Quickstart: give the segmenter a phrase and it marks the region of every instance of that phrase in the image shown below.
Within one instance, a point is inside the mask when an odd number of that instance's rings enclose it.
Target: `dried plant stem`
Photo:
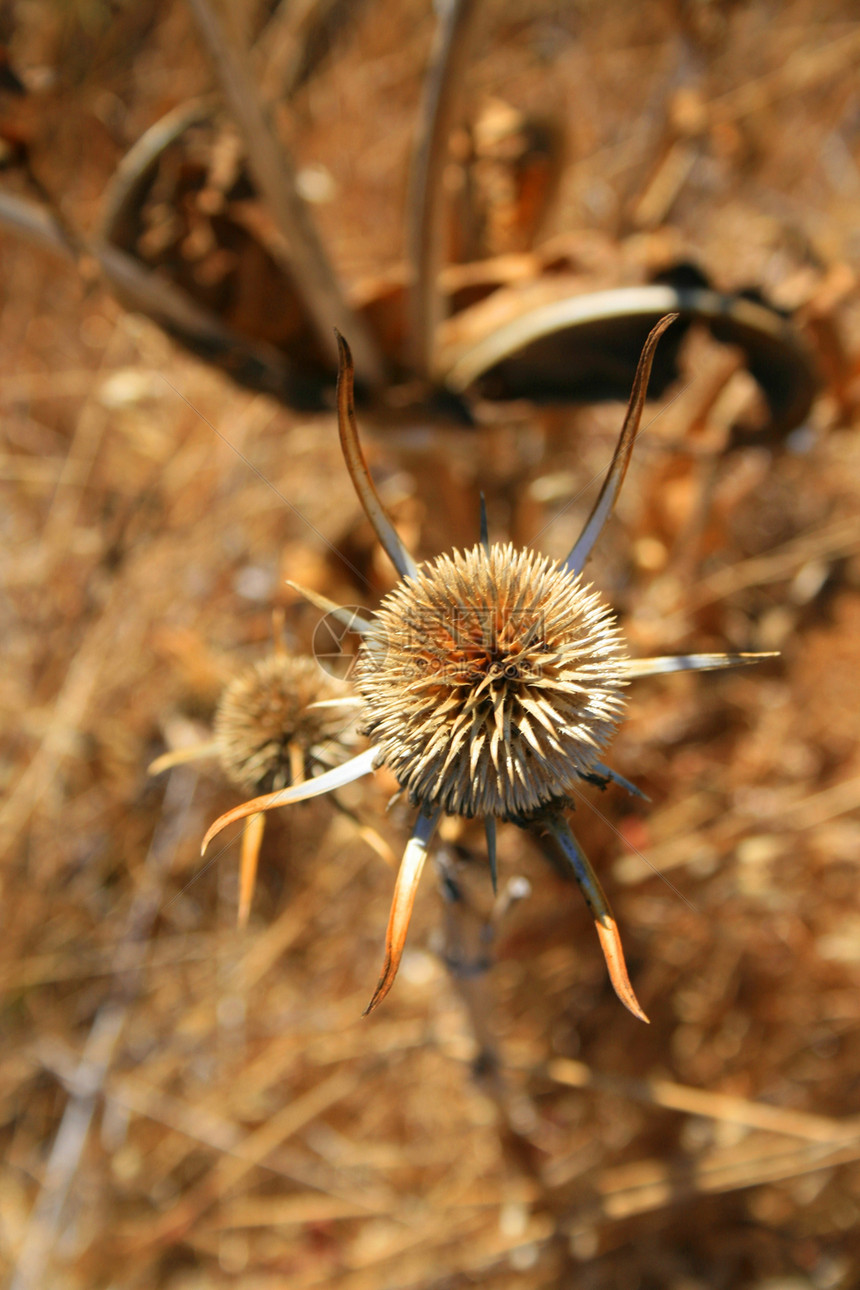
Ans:
[[[433,376],[436,329],[442,317],[438,283],[442,254],[445,190],[442,174],[447,159],[449,135],[454,122],[458,88],[469,49],[469,36],[478,5],[476,0],[449,0],[438,28],[425,88],[412,172],[408,213],[407,252],[412,274],[410,310],[413,367],[420,376],[427,378]]]
[[[513,1095],[505,1077],[493,1023],[494,1002],[491,978],[493,964],[494,918],[481,915],[469,899],[460,878],[456,862],[448,849],[443,846],[436,849],[434,859],[444,901],[442,956],[452,982],[464,1006],[476,1047],[472,1070],[481,1087],[496,1107],[508,1146],[516,1144],[515,1154],[520,1163],[527,1162],[527,1172],[535,1178],[535,1135],[540,1131],[536,1113],[526,1097]],[[497,908],[506,909],[518,895],[513,894],[497,902]]]
[[[56,197],[34,171],[29,155],[25,154],[23,162],[24,175],[32,192],[40,202],[51,221],[57,237],[62,244],[64,250],[78,265],[83,270],[82,263],[86,248],[83,240],[75,228],[70,225]]]
[[[442,955],[451,979],[465,1006],[477,1050],[473,1065],[476,1073],[489,1085],[496,1084],[500,1078],[500,1064],[495,1037],[490,1020],[492,1009],[489,975],[492,964],[492,926],[472,908],[459,879],[455,862],[446,847],[439,847],[434,858],[444,900],[443,941]]]
[[[298,188],[293,160],[275,133],[261,103],[250,59],[242,41],[232,31],[229,38],[221,19],[210,0],[188,0],[215,63],[223,89],[243,135],[252,177],[268,204],[288,250],[288,270],[295,280],[314,320],[320,341],[334,360],[337,354],[332,333],[334,326],[350,335],[355,351],[360,378],[374,389],[384,381],[384,364],[375,339],[363,319],[356,315],[347,303]]]
[[[215,353],[240,354],[259,366],[261,383],[276,393],[289,390],[292,380],[290,368],[274,348],[268,345],[250,341],[227,326],[212,312],[196,303],[185,293],[114,246],[99,241],[83,243],[78,235],[78,242],[97,263],[104,277],[126,308],[139,311],[156,321],[170,333],[210,346]],[[73,255],[67,238],[61,233],[51,212],[41,206],[12,194],[0,192],[0,227],[22,237],[33,245],[79,264],[80,256]]]
[[[687,1162],[651,1159],[602,1170],[597,1187],[599,1198],[592,1208],[580,1212],[568,1231],[587,1230],[598,1224],[618,1222],[634,1215],[658,1211],[685,1199],[740,1190],[801,1177],[811,1172],[834,1168],[841,1164],[854,1163],[860,1156],[860,1146],[856,1143],[845,1146],[810,1144],[788,1147],[783,1140],[765,1142],[755,1139],[733,1149],[716,1149],[700,1154],[692,1171]]]
[[[151,776],[157,776],[170,769],[196,761],[208,758],[217,758],[221,747],[215,739],[170,750],[152,761],[146,771]]]
[[[371,620],[363,615],[352,606],[342,607],[320,593],[305,587],[289,579],[285,579],[285,583],[325,614],[330,616],[350,630],[363,634],[371,628]]]
[[[493,1022],[495,1000],[492,986],[493,948],[496,926],[508,908],[529,891],[521,879],[513,879],[496,902],[489,918],[481,914],[469,899],[458,874],[458,865],[446,847],[439,847],[434,857],[444,901],[442,953],[451,981],[462,1002],[476,1048],[472,1066],[473,1077],[495,1108],[499,1144],[511,1170],[518,1176],[534,1209],[544,1214],[549,1225],[545,1239],[558,1247],[561,1258],[567,1259],[567,1249],[561,1233],[565,1218],[558,1193],[549,1184],[545,1169],[547,1132],[527,1094],[511,1087],[499,1049]]]
[[[547,1070],[549,1078],[559,1083],[579,1088],[592,1088],[649,1105],[786,1136],[813,1143],[825,1144],[860,1143],[860,1123],[856,1116],[842,1120],[684,1085],[661,1078],[636,1079],[594,1071],[582,1062],[558,1058],[549,1063]]]

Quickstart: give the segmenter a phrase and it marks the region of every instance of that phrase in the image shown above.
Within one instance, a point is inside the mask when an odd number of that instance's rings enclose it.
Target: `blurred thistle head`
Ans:
[[[240,789],[262,793],[298,784],[342,761],[356,742],[344,726],[342,702],[347,689],[325,673],[314,659],[277,652],[250,665],[227,685],[216,708],[214,734],[220,762],[227,777]]]
[[[217,757],[228,780],[245,792],[265,792],[300,785],[344,762],[354,753],[357,740],[353,722],[344,719],[344,708],[350,704],[349,688],[326,673],[313,658],[291,655],[282,647],[245,668],[227,684],[216,707],[212,740],[169,752],[156,759],[148,769],[154,775],[180,764],[208,757]],[[243,832],[239,882],[238,925],[243,928],[248,922],[264,829],[264,814],[257,813],[247,816]]]
[[[667,315],[652,328],[643,347],[619,440],[603,486],[585,526],[565,560],[556,563],[533,552],[489,543],[483,508],[480,545],[418,566],[402,543],[377,494],[358,439],[353,400],[353,366],[349,348],[339,335],[338,424],[346,464],[359,498],[401,579],[373,617],[363,618],[308,590],[307,599],[363,635],[355,672],[360,704],[360,723],[372,747],[312,781],[257,797],[220,817],[207,832],[202,848],[232,820],[257,818],[261,812],[338,788],[385,764],[420,811],[398,872],[388,925],[383,970],[367,1010],[371,1011],[391,989],[403,952],[416,891],[435,828],[442,814],[484,816],[491,878],[496,881],[496,820],[507,820],[552,839],[570,865],[589,905],[614,989],[629,1011],[647,1022],[630,983],[615,919],[598,879],[565,819],[585,780],[605,788],[611,781],[636,794],[638,790],[599,759],[624,710],[625,685],[637,677],[684,670],[709,670],[757,661],[757,654],[688,655],[634,660],[628,657],[611,610],[582,578],[582,572],[620,492],[638,431],[656,344],[677,315]]]

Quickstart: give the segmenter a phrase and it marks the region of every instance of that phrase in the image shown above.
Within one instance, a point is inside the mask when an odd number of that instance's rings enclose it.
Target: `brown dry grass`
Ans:
[[[370,603],[391,582],[347,485],[331,417],[306,419],[234,387],[55,261],[2,237],[2,438],[3,789],[0,1269],[11,1286],[336,1289],[587,1286],[590,1290],[848,1290],[860,1282],[860,902],[857,895],[860,848],[860,464],[854,407],[860,329],[854,281],[860,223],[859,32],[852,4],[590,6],[497,0],[488,9],[470,91],[567,114],[573,135],[553,230],[575,226],[695,253],[722,287],[754,282],[805,312],[830,366],[811,425],[786,448],[723,452],[727,411],[718,400],[686,452],[705,380],[724,357],[690,349],[687,387],[646,435],[594,575],[617,602],[636,650],[780,648],[779,662],[735,675],[669,678],[640,685],[612,761],[652,795],[648,808],[609,792],[578,829],[613,898],[649,1028],[636,1023],[611,995],[583,902],[509,829],[500,834],[501,874],[528,874],[533,890],[502,926],[492,1019],[533,1150],[525,1160],[500,1130],[495,1104],[469,1077],[473,1042],[460,1001],[431,950],[440,902],[426,881],[398,985],[378,1015],[360,1020],[379,965],[392,873],[324,800],[271,821],[250,931],[235,931],[236,846],[225,845],[204,867],[197,849],[205,824],[236,800],[215,771],[184,768],[152,783],[145,766],[170,741],[206,732],[222,678],[267,648],[273,604],[284,607],[290,645],[307,650],[317,616],[284,588],[287,575],[349,602]],[[92,228],[105,182],[126,146],[165,110],[208,85],[209,74],[183,5],[152,0],[111,18],[100,5],[17,5],[7,40],[18,66],[56,68],[54,88],[33,101],[34,165],[79,227]],[[591,495],[562,510],[608,459],[618,408],[530,416],[468,432],[419,427],[373,437],[372,451],[409,542],[424,556],[475,536],[477,487],[486,489],[494,532],[563,553]],[[297,102],[297,151],[328,166],[342,195],[319,218],[340,269],[350,280],[397,263],[408,144],[432,23],[424,0],[404,0],[385,12],[371,2]],[[666,101],[682,113],[704,110],[695,167],[652,231],[646,226],[672,186]],[[408,817],[382,818],[386,785],[366,783],[359,800],[397,849]],[[365,574],[372,591],[353,582],[339,550]]]

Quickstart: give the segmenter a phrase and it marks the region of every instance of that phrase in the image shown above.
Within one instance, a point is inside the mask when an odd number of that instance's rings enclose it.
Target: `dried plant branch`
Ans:
[[[289,366],[273,347],[249,340],[224,324],[217,315],[196,303],[185,293],[117,248],[102,242],[81,242],[84,253],[96,261],[104,277],[126,308],[139,311],[157,322],[170,333],[209,347],[216,353],[239,354],[251,360],[259,370],[261,383],[274,393],[288,391],[294,379]],[[36,204],[0,190],[0,226],[21,236],[35,246],[64,258],[76,261],[50,212]]]
[[[407,220],[407,255],[411,270],[410,311],[412,363],[420,377],[429,378],[435,374],[435,338],[442,311],[438,282],[443,249],[445,192],[443,176],[465,63],[468,56],[471,30],[478,8],[477,0],[448,0],[438,26],[425,87],[417,139],[413,159]]]
[[[618,1222],[635,1214],[649,1213],[692,1197],[740,1190],[793,1178],[846,1163],[852,1163],[860,1158],[860,1143],[844,1146],[813,1144],[787,1149],[785,1143],[767,1144],[758,1142],[744,1145],[744,1150],[715,1150],[702,1153],[690,1167],[690,1160],[669,1161],[647,1160],[602,1171],[597,1180],[598,1203],[576,1221],[586,1227],[597,1222]]]
[[[546,1072],[550,1079],[574,1087],[595,1089],[661,1108],[765,1131],[820,1144],[835,1144],[860,1141],[860,1121],[857,1116],[841,1120],[684,1085],[664,1079],[637,1079],[617,1076],[593,1070],[584,1063],[567,1059],[557,1059],[550,1062]]]
[[[260,191],[265,198],[288,249],[288,268],[298,284],[316,327],[320,342],[335,360],[337,352],[331,336],[333,326],[352,336],[360,378],[371,388],[380,387],[384,379],[384,364],[377,342],[364,321],[349,306],[332,269],[307,208],[298,191],[294,164],[284,144],[278,139],[262,105],[247,50],[234,32],[229,37],[214,5],[207,0],[187,0],[217,68],[221,84],[244,137],[251,172]]]
[[[147,768],[147,773],[151,776],[157,776],[170,769],[199,760],[218,757],[220,750],[220,746],[217,740],[211,740],[169,750],[152,761]]]

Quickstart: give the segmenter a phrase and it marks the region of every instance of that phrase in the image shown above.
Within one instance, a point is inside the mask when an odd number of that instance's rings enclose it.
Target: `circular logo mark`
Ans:
[[[354,624],[366,617],[366,612],[354,606],[345,606],[337,614],[330,612],[320,619],[314,631],[312,642],[313,654],[320,667],[335,679],[348,680],[352,672],[361,638],[361,633]]]

